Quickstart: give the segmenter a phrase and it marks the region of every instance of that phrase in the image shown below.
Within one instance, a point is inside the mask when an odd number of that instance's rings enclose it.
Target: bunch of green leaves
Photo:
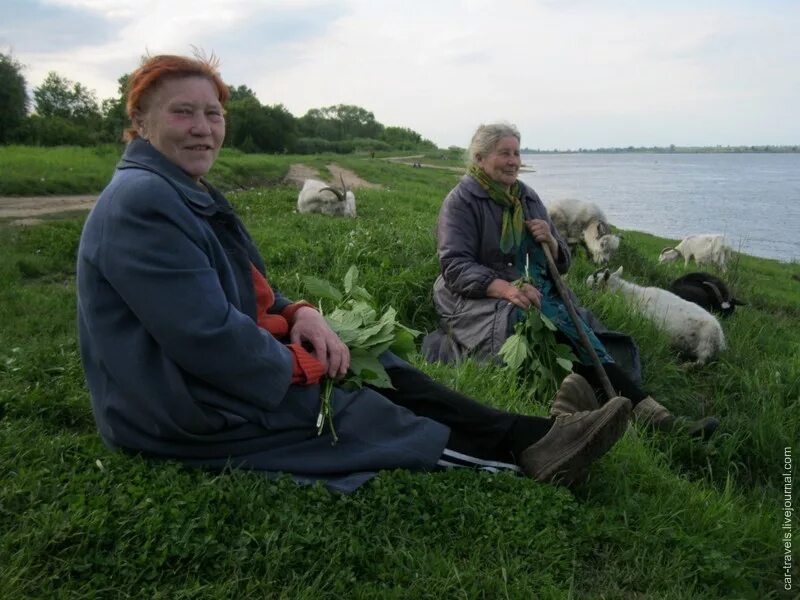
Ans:
[[[375,307],[372,295],[358,283],[359,270],[352,264],[344,278],[344,293],[325,280],[310,276],[303,277],[303,282],[309,295],[317,300],[317,306],[331,328],[348,347],[350,354],[350,365],[345,377],[337,382],[337,386],[352,390],[368,385],[381,388],[392,388],[391,380],[377,357],[389,350],[406,360],[415,350],[414,338],[422,333],[404,325],[396,320],[397,312],[392,306],[385,309],[381,315]],[[334,381],[326,377],[324,381],[320,414],[317,421],[318,433],[322,433],[325,421],[329,423],[335,442],[338,438],[334,430],[330,402]]]
[[[499,352],[508,369],[523,378],[530,388],[531,397],[542,398],[553,398],[564,376],[572,370],[573,362],[577,360],[570,346],[558,342],[555,335],[558,327],[540,311],[531,306],[526,312],[525,317],[515,324],[514,332],[505,342]],[[520,289],[525,283],[534,285],[529,273],[529,266],[526,258],[526,263],[524,276],[512,283]]]

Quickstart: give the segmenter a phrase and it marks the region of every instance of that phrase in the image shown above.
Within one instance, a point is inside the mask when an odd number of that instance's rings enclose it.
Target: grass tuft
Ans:
[[[588,291],[583,281],[594,268],[580,253],[567,280],[578,295],[609,327],[631,333],[640,344],[647,390],[675,411],[692,416],[719,414],[723,425],[710,443],[630,429],[618,445],[593,469],[588,483],[573,492],[510,476],[461,471],[426,474],[387,471],[353,495],[343,496],[250,472],[213,473],[187,470],[170,462],[156,463],[106,449],[97,436],[83,379],[75,332],[74,263],[83,217],[70,215],[24,229],[0,225],[0,574],[0,597],[9,598],[401,598],[569,598],[781,598],[782,588],[780,522],[784,447],[796,448],[800,433],[800,287],[791,277],[797,266],[740,255],[731,277],[736,295],[749,303],[722,323],[730,346],[720,358],[701,369],[687,369],[662,332],[629,311],[619,297]],[[340,281],[351,264],[358,265],[363,284],[410,326],[428,331],[437,325],[429,292],[437,272],[434,231],[440,201],[458,179],[458,173],[353,157],[301,157],[304,163],[319,169],[334,161],[383,187],[356,191],[359,217],[353,220],[295,214],[296,189],[278,184],[294,157],[224,154],[216,167],[235,192],[230,195],[265,256],[271,281],[292,297],[301,297],[301,274]],[[497,367],[467,363],[455,368],[416,361],[422,369],[450,386],[499,408],[544,416],[548,400],[527,398],[522,386]],[[684,271],[682,265],[657,265],[656,256],[669,240],[627,231],[615,262],[637,283],[663,286]],[[115,150],[97,149],[61,165],[98,159],[92,175],[63,175],[75,192],[98,192],[113,167]],[[34,181],[42,155],[18,148],[1,148],[0,165],[27,164]],[[264,180],[274,185],[244,190]]]

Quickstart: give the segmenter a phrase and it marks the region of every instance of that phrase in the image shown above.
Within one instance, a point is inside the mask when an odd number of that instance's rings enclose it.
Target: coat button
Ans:
[[[506,265],[509,267],[513,267],[513,263],[510,262]]]

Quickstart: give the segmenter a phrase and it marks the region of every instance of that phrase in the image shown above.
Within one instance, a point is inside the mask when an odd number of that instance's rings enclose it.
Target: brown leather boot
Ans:
[[[565,378],[556,394],[553,404],[550,411],[550,417],[556,417],[563,415],[595,410],[599,407],[593,390],[585,378],[575,373],[571,373]]]
[[[541,482],[550,482],[568,486],[574,485],[584,481],[591,463],[606,453],[623,434],[628,424],[631,409],[629,399],[621,397],[614,397],[597,410],[579,412],[571,414],[559,415],[548,432],[541,440],[530,446],[521,454],[519,463],[526,475]]]
[[[669,410],[649,396],[636,404],[633,409],[633,415],[636,422],[656,430],[669,433],[683,431],[690,436],[708,438],[713,434],[719,424],[719,420],[712,416],[699,419],[694,421],[686,417],[672,415]]]

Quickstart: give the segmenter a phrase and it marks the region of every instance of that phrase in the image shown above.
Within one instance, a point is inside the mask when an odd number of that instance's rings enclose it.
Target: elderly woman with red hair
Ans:
[[[521,472],[535,479],[570,484],[582,480],[590,463],[610,448],[626,427],[629,402],[621,397],[600,409],[553,420],[504,412],[482,404],[446,388],[388,352],[382,358],[395,389],[346,391],[335,386],[331,402],[338,443],[332,445],[330,431],[317,436],[316,423],[320,405],[320,377],[341,377],[349,367],[349,351],[311,304],[291,301],[270,284],[263,259],[226,198],[205,179],[219,153],[225,134],[224,106],[229,94],[212,61],[175,56],[148,57],[130,79],[127,108],[132,124],[129,143],[113,177],[86,221],[78,253],[78,316],[81,354],[98,430],[107,445],[148,456],[205,468],[232,466],[271,473],[286,472],[301,481],[323,480],[331,488],[350,492],[381,469],[403,468],[420,471],[457,466]],[[571,402],[593,404],[592,390],[577,376],[565,382],[560,393]]]

